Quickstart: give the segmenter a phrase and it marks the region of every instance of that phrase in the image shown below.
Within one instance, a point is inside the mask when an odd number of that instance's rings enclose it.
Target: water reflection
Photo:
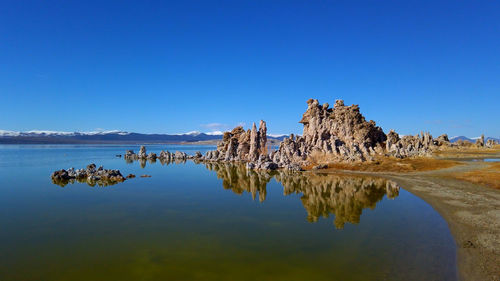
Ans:
[[[333,223],[337,229],[342,229],[346,223],[358,224],[363,211],[367,208],[374,209],[377,203],[383,199],[385,195],[391,200],[399,195],[399,188],[395,182],[381,178],[361,176],[353,176],[330,174],[322,174],[286,171],[276,171],[270,172],[259,170],[248,170],[245,166],[227,163],[205,162],[194,161],[195,163],[204,165],[207,169],[216,173],[218,179],[222,179],[222,187],[237,194],[250,193],[253,199],[258,198],[259,202],[265,201],[267,193],[266,186],[273,178],[283,186],[283,196],[299,194],[301,202],[307,213],[307,221],[315,222],[322,217],[328,218],[332,213],[335,217]],[[161,165],[182,164],[187,160],[139,159],[139,163],[142,168],[146,167],[146,163],[153,164],[159,161]],[[85,179],[78,182],[86,183],[92,186],[105,186],[115,184],[117,182],[89,181]],[[61,182],[53,182],[61,186],[75,182],[75,180]]]
[[[258,194],[258,197],[260,202],[264,201],[266,197],[266,185],[272,179],[272,174],[265,171],[248,170],[245,166],[222,163],[208,162],[210,163],[205,163],[206,168],[217,173],[217,177],[223,180],[223,188],[228,189],[237,194],[242,194],[245,192],[250,192],[254,201]]]
[[[335,228],[342,229],[346,223],[358,224],[364,208],[374,209],[377,203],[386,195],[391,200],[399,195],[399,188],[395,182],[381,178],[327,174],[300,173],[283,171],[271,172],[247,170],[244,166],[219,163],[206,163],[206,168],[217,173],[217,177],[223,180],[223,188],[228,189],[237,194],[247,192],[251,194],[253,199],[258,198],[261,203],[266,199],[266,187],[272,177],[283,186],[285,196],[293,194],[301,194],[301,201],[308,214],[307,218],[308,222],[315,222],[321,217],[329,217],[332,213],[335,217],[334,222]]]
[[[55,184],[61,187],[64,187],[69,184],[73,184],[77,182],[80,183],[85,183],[90,186],[92,187],[99,186],[97,187],[102,187],[111,186],[120,183],[120,181],[116,181],[104,179],[94,180],[95,179],[84,177],[86,178],[77,178],[62,180],[51,179],[53,184]]]
[[[158,162],[162,165],[178,164],[182,164],[186,163],[186,159],[178,159],[174,160],[161,158],[159,158],[137,159],[125,158],[124,159],[127,164],[131,164],[135,162],[139,162],[141,168],[145,168],[147,165],[147,163],[152,164],[156,164],[154,163]]]
[[[122,158],[114,158],[115,154],[122,153],[125,147],[43,148],[43,149],[0,147],[0,185],[3,189],[0,216],[2,250],[0,254],[0,280],[212,280],[456,280],[455,242],[443,218],[427,203],[408,192],[389,185],[389,197],[398,197],[391,202],[385,197],[376,203],[378,196],[383,196],[384,182],[365,178],[283,173],[253,172],[237,166],[195,164],[188,162],[177,166],[157,159],[155,164],[146,162],[146,169],[141,169],[139,162],[128,166]],[[61,188],[50,181],[49,171],[71,165],[81,167],[90,161],[121,171],[125,176],[132,172],[138,177],[107,188],[88,187],[86,183]],[[336,231],[333,224],[335,216],[338,221],[347,223],[342,231]],[[151,174],[151,178],[139,178],[144,174]],[[361,221],[358,225],[349,225],[353,221]],[[377,205],[375,210],[363,209]]]
[[[363,209],[367,208],[374,209],[377,203],[386,195],[390,199],[397,197],[399,193],[399,188],[395,182],[381,178],[367,177],[358,177],[321,174],[306,175],[302,174],[288,175],[281,173],[275,177],[284,186],[284,195],[294,194],[302,194],[301,201],[308,214],[308,221],[315,222],[321,217],[327,217],[331,214],[335,214],[334,224],[336,228],[343,228],[346,222],[354,224],[359,223]]]

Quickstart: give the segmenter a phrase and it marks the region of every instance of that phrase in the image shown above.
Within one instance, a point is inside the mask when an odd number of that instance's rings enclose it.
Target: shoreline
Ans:
[[[462,161],[461,165],[457,165],[452,167],[438,170],[405,173],[389,172],[372,172],[340,170],[309,171],[313,173],[336,173],[353,174],[382,177],[397,182],[401,187],[422,199],[434,208],[445,220],[456,243],[457,257],[457,270],[459,280],[487,280],[496,281],[500,280],[500,190],[458,179],[452,178],[452,174],[472,171],[487,166],[484,162]],[[496,154],[484,158],[498,158],[500,154]]]

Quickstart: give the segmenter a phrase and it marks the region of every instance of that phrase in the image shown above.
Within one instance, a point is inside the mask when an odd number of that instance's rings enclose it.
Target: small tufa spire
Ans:
[[[335,103],[334,108],[340,107],[344,106],[344,101],[340,99],[336,100]]]

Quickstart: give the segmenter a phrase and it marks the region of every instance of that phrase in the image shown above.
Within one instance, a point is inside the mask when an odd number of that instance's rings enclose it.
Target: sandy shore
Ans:
[[[486,167],[487,163],[483,162],[461,161],[462,165],[455,166],[450,168],[432,171],[405,173],[363,172],[345,172],[352,173],[379,176],[394,180],[402,187],[426,201],[446,220],[457,245],[457,263],[460,280],[500,280],[500,190],[456,179],[451,176]],[[490,156],[500,157],[500,154]]]

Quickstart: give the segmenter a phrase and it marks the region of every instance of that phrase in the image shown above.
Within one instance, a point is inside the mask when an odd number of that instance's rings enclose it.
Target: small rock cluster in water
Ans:
[[[184,152],[177,151],[174,153],[167,151],[161,151],[159,155],[155,153],[151,152],[147,154],[145,146],[141,146],[139,153],[137,154],[132,150],[127,150],[125,156],[124,156],[126,160],[155,160],[157,159],[164,160],[167,162],[178,160],[182,160],[193,159],[201,158],[202,156],[200,152],[198,152],[194,155],[188,155]]]
[[[63,169],[53,172],[51,176],[53,183],[63,186],[67,185],[69,183],[73,183],[76,181],[81,182],[85,182],[90,185],[93,186],[97,185],[102,186],[112,185],[126,180],[119,170],[105,169],[101,166],[97,169],[95,164],[90,164],[84,169],[78,169],[70,168],[67,170]]]

